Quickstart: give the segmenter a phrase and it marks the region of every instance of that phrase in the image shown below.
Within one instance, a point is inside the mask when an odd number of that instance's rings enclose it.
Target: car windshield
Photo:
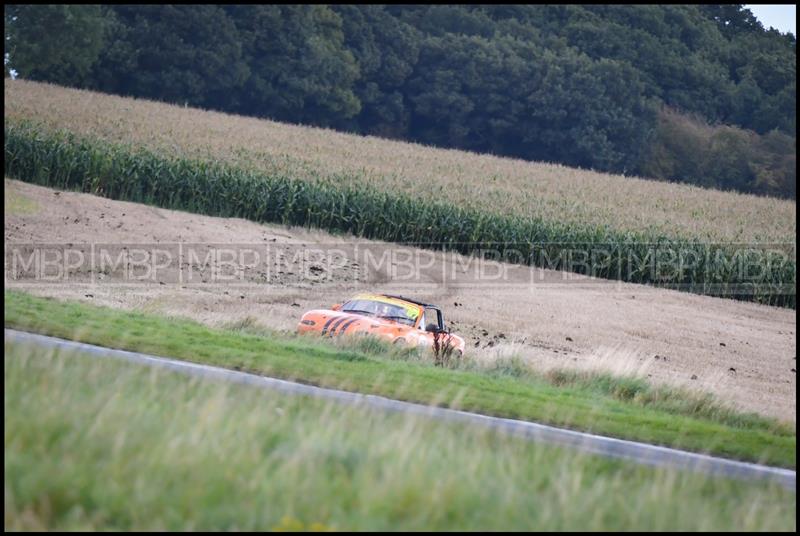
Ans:
[[[407,308],[402,306],[380,301],[367,299],[354,299],[344,304],[340,310],[347,312],[369,315],[413,326],[415,324],[418,312],[411,308]]]

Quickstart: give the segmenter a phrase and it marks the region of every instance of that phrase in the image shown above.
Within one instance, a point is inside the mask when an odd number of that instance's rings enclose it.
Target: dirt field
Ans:
[[[23,288],[40,295],[77,299],[97,304],[191,317],[212,326],[250,322],[292,331],[302,311],[343,301],[356,291],[375,291],[404,294],[441,305],[450,326],[467,339],[468,350],[486,360],[516,353],[542,369],[559,367],[602,370],[640,375],[657,384],[677,385],[711,392],[739,408],[794,422],[796,418],[796,311],[563,274],[551,271],[491,263],[480,264],[474,259],[276,225],[259,225],[245,220],[213,218],[38,187],[5,179],[6,288]],[[56,284],[16,281],[9,276],[9,247],[28,243],[51,244],[87,250],[86,244],[106,245],[115,252],[160,244],[170,252],[196,243],[197,256],[181,256],[177,263],[160,268],[151,282],[132,282],[120,265],[107,269],[82,265],[67,272],[69,281]],[[243,245],[236,251],[255,250],[268,254],[271,261],[256,265],[243,260],[244,267],[230,282],[214,283],[215,267],[224,264],[220,258],[206,257],[209,243],[219,246]],[[311,254],[308,260],[289,262]]]

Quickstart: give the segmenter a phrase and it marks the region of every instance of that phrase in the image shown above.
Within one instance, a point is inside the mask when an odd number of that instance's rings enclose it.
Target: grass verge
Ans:
[[[4,525],[6,530],[465,530],[769,530],[793,531],[796,523],[796,494],[775,484],[751,483],[634,465],[540,445],[459,425],[394,414],[193,378],[122,362],[46,351],[33,347],[5,344],[5,386]]]
[[[38,298],[19,292],[5,291],[5,326],[111,347],[188,360],[339,389],[380,395],[395,399],[454,408],[486,414],[551,424],[606,435],[775,465],[794,467],[796,462],[796,434],[785,425],[765,419],[744,419],[735,426],[700,416],[686,416],[602,395],[592,390],[579,387],[556,387],[544,382],[505,376],[493,376],[474,371],[444,369],[410,361],[378,359],[365,353],[324,345],[317,339],[278,339],[210,328],[192,321],[116,310],[77,303]]]
[[[754,413],[743,413],[719,402],[713,395],[670,386],[654,386],[642,378],[633,376],[620,376],[594,371],[578,371],[566,369],[550,369],[544,373],[528,365],[523,358],[514,355],[488,360],[484,359],[473,351],[461,360],[451,359],[444,364],[448,369],[473,372],[496,378],[511,378],[537,385],[546,384],[557,387],[565,387],[677,415],[695,417],[733,426],[767,430],[780,429],[789,434],[794,434],[796,430],[787,424],[777,424],[774,419],[766,418]],[[376,336],[334,338],[324,341],[344,350],[367,354],[376,359],[406,361],[428,366],[432,365],[431,356],[427,351],[411,347],[400,347]],[[234,332],[251,334],[271,338],[300,340],[302,336],[261,327],[253,316],[222,326]]]

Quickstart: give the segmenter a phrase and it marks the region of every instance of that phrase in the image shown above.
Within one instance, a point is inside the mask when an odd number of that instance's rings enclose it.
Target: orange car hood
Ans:
[[[323,331],[325,331],[324,324],[328,324],[328,330],[332,329],[337,322],[337,319],[345,319],[342,324],[351,320],[355,321],[353,323],[361,323],[363,327],[372,327],[372,326],[394,330],[398,332],[412,331],[414,327],[390,320],[376,318],[358,314],[341,311],[325,310],[319,309],[310,311],[303,315],[303,319],[307,319],[314,320],[318,323],[323,322]]]

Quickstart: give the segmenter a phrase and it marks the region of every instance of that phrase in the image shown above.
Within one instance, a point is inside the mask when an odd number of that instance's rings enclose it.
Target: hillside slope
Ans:
[[[330,130],[298,126],[54,86],[47,84],[5,79],[5,119],[39,121],[48,126],[113,141],[148,147],[163,154],[202,157],[305,180],[331,179],[342,185],[350,184],[407,193],[429,200],[442,200],[491,212],[539,218],[579,226],[596,225],[624,232],[638,232],[714,242],[794,243],[796,231],[796,202],[652,181],[544,164],[339,133]]]

